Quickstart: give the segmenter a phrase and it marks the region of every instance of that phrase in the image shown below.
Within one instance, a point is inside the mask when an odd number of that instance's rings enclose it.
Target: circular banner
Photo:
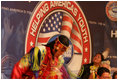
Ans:
[[[27,33],[25,47],[25,53],[27,53],[31,48],[39,45],[46,44],[50,41],[53,36],[57,35],[62,34],[68,37],[71,42],[72,45],[70,47],[69,51],[68,51],[64,54],[65,58],[66,58],[70,59],[66,61],[66,64],[68,68],[72,73],[76,74],[78,73],[80,69],[82,64],[86,64],[90,62],[91,56],[91,41],[89,29],[86,19],[81,9],[77,3],[73,1],[43,1],[39,3],[34,10],[28,24],[28,28]]]
[[[117,1],[111,1],[107,3],[106,8],[106,13],[108,18],[113,21],[117,21]]]

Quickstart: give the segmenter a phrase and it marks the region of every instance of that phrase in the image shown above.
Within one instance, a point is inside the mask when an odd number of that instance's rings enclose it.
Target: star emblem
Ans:
[[[88,48],[86,46],[85,51],[86,52],[88,52]]]
[[[30,44],[31,48],[32,47],[34,43],[31,41]]]
[[[84,63],[88,62],[87,61],[86,57],[84,60]]]

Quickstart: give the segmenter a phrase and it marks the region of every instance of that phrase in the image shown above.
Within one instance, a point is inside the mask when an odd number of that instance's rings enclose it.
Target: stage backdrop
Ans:
[[[28,22],[32,13],[33,9],[34,9],[38,2],[28,1],[21,2],[9,1],[11,2],[6,1],[2,1],[1,4],[1,78],[6,79],[10,78],[11,74],[11,72],[15,63],[20,60],[20,59],[25,53],[25,42],[27,31],[28,26]],[[117,66],[117,21],[113,18],[117,18],[116,13],[117,15],[117,9],[116,2],[108,2],[104,1],[100,2],[94,1],[96,2],[77,1],[77,2],[81,8],[86,18],[88,23],[88,27],[90,31],[91,45],[91,59],[92,61],[92,57],[98,52],[102,52],[107,48],[111,49],[109,55],[107,59],[110,60],[111,64],[110,64],[112,68],[112,72],[114,72],[116,70]],[[110,9],[111,5],[113,10]]]

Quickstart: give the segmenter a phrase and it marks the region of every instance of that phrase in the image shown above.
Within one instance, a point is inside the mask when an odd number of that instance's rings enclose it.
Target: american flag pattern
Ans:
[[[78,28],[75,24],[72,23],[74,23],[71,17],[68,15],[64,13],[60,12],[56,12],[52,14],[45,20],[45,21],[41,27],[40,32],[38,38],[38,45],[42,44],[46,44],[51,37],[60,33],[68,37],[71,41],[73,45],[74,49],[74,53],[82,53],[82,42],[81,35]]]
[[[63,15],[61,12],[57,12],[53,14],[48,17],[43,24],[43,26],[41,28],[38,39],[38,43],[42,44],[46,44],[50,38],[51,37],[55,35],[60,33],[61,29],[60,31],[61,28]]]
[[[81,35],[78,28],[74,23],[73,26],[71,34],[71,38],[70,38],[73,44],[74,49],[74,53],[82,53],[83,52],[82,49],[82,40]]]
[[[63,18],[62,22],[61,33],[69,38],[70,38],[70,36],[72,28],[73,20],[72,22],[71,16],[70,18],[67,14],[63,14]]]

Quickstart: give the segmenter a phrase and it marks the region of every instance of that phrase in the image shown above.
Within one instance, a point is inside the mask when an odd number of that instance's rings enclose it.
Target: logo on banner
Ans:
[[[7,79],[11,77],[12,69],[14,65],[15,64],[17,59],[13,56],[7,55],[5,55],[1,60],[1,71],[2,75],[1,76],[2,78],[6,78]]]
[[[64,35],[68,37],[70,41],[70,47],[69,51],[67,51],[64,55],[65,59],[70,59],[65,63],[69,65],[67,66],[72,68],[70,70],[74,73],[78,73],[79,69],[81,68],[81,64],[86,64],[90,62],[91,54],[91,41],[90,37],[89,28],[85,17],[81,9],[77,3],[73,1],[43,1],[38,4],[33,12],[33,13],[29,21],[27,33],[25,47],[25,51],[26,53],[33,47],[40,45],[44,45],[51,41],[53,36],[57,35],[61,35],[60,34]],[[73,63],[77,63],[75,64],[73,66]],[[74,68],[75,67],[77,68]]]
[[[107,3],[106,8],[106,13],[109,19],[113,21],[117,21],[117,1],[111,1]]]

